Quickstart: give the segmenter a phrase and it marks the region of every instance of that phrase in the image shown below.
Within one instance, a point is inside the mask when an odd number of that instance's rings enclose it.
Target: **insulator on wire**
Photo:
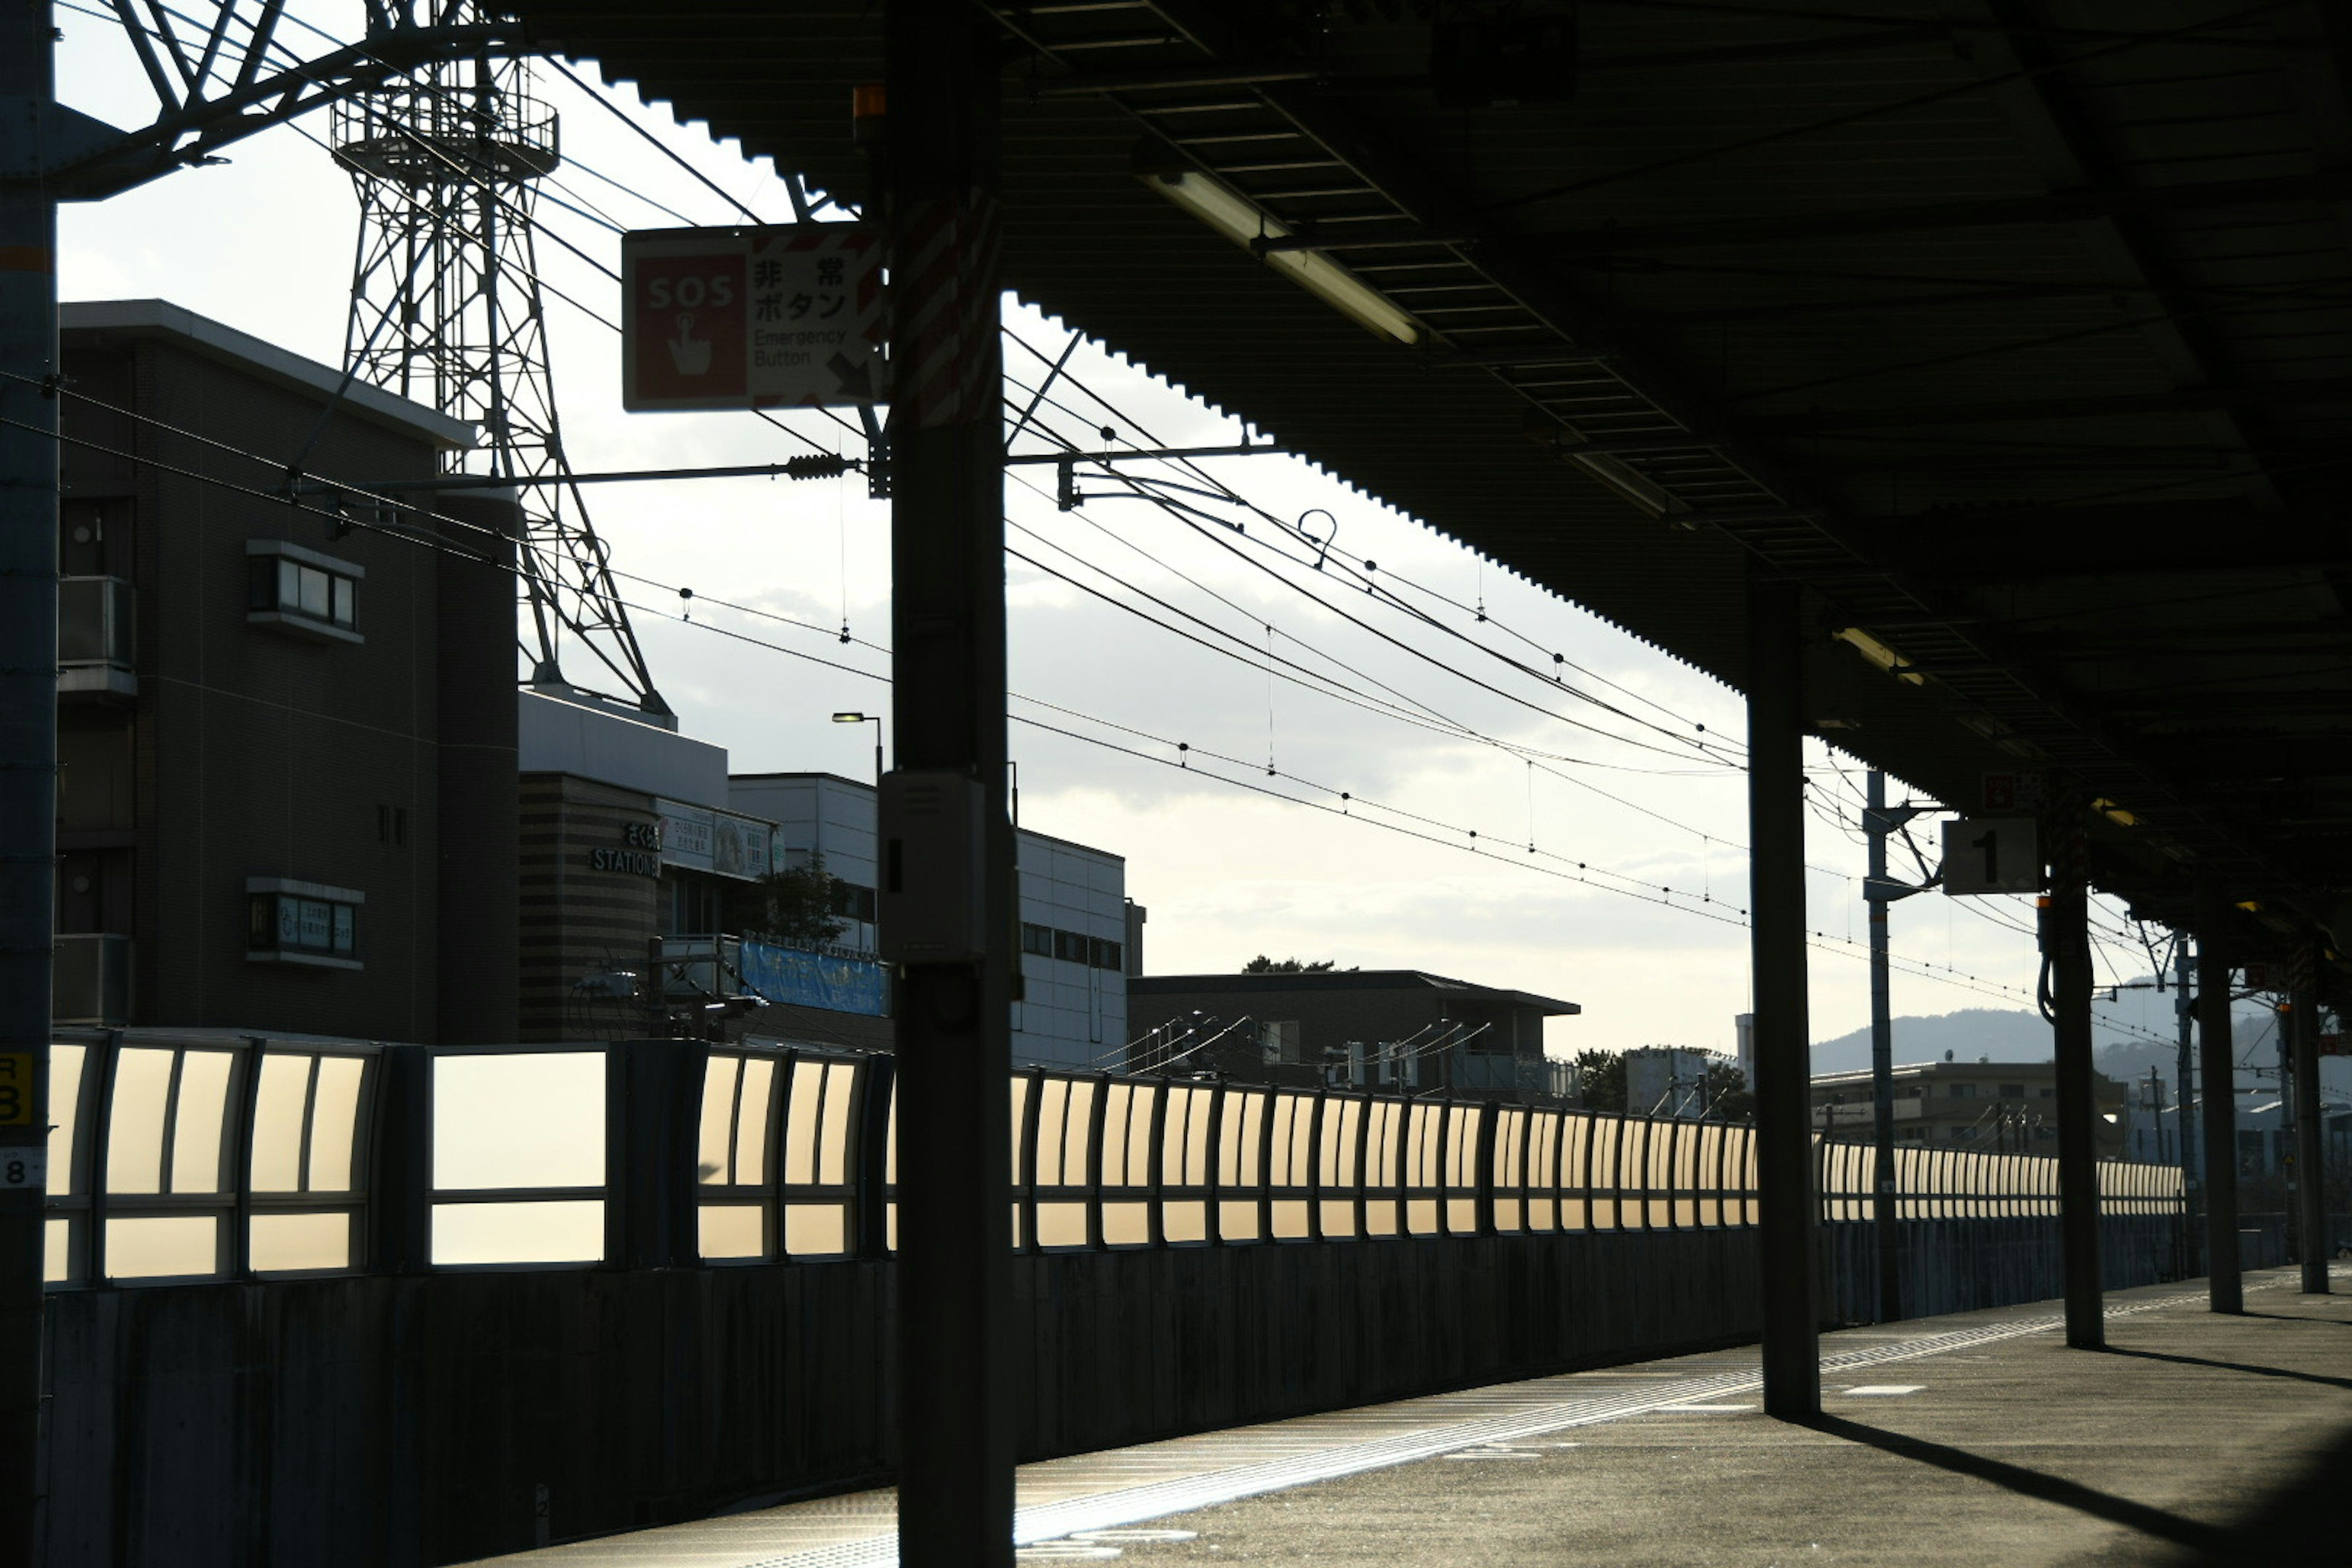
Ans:
[[[851,458],[833,454],[817,454],[789,458],[783,466],[785,476],[793,480],[837,477],[848,471],[852,466]]]

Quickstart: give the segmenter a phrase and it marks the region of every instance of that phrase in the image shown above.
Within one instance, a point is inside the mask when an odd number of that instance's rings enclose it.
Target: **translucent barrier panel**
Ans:
[[[1359,1140],[1363,1127],[1363,1101],[1349,1098],[1327,1100],[1322,1120],[1318,1155],[1318,1182],[1327,1188],[1354,1189],[1358,1181]]]
[[[1220,1130],[1218,1184],[1230,1188],[1253,1188],[1260,1184],[1260,1133],[1265,1109],[1265,1094],[1255,1090],[1228,1090],[1224,1096],[1223,1123]],[[1230,1239],[1235,1234],[1221,1221],[1222,1232]]]
[[[885,1138],[884,1163],[886,1185],[896,1185],[896,1085],[893,1079],[887,1089],[887,1100],[884,1118],[886,1133]],[[1016,1142],[1014,1157],[1017,1163],[1019,1146]],[[891,1210],[895,1215],[895,1205],[891,1205]]]
[[[1170,1086],[1163,1092],[1161,1146],[1161,1183],[1165,1188],[1203,1187],[1209,1181],[1209,1134],[1214,1097],[1212,1090]]]
[[[1470,1104],[1447,1107],[1446,1185],[1456,1191],[1475,1191],[1479,1184],[1479,1147],[1478,1108]]]
[[[1717,1124],[1708,1123],[1700,1126],[1696,1142],[1696,1183],[1700,1194],[1696,1214],[1696,1224],[1708,1227],[1720,1226],[1724,1222],[1722,1201],[1724,1136],[1726,1129]]]
[[[289,1193],[301,1190],[303,1133],[308,1117],[314,1056],[270,1052],[261,1058],[253,1109],[250,1157],[252,1190],[262,1193]]]
[[[1637,1170],[1645,1195],[1645,1223],[1654,1228],[1667,1228],[1671,1224],[1670,1194],[1672,1172],[1672,1140],[1681,1122],[1645,1121],[1641,1141],[1642,1155]]]
[[[78,1276],[75,1264],[79,1255],[79,1232],[83,1221],[82,1215],[54,1215],[46,1217],[44,1226],[44,1281],[52,1284],[71,1283]]]
[[[251,1268],[260,1273],[349,1269],[352,1266],[352,1216],[346,1211],[319,1213],[275,1213],[253,1215],[249,1220],[248,1256]]]
[[[1272,1218],[1272,1234],[1276,1240],[1294,1240],[1307,1238],[1309,1235],[1309,1206],[1306,1202],[1297,1200],[1277,1200],[1270,1205]]]
[[[698,1205],[698,1248],[704,1258],[761,1258],[767,1255],[767,1206],[759,1203],[726,1203],[706,1202]]]
[[[818,1182],[831,1185],[846,1184],[850,1179],[851,1122],[858,1069],[854,1062],[827,1063],[818,1165]]]
[[[1105,1246],[1129,1247],[1148,1245],[1150,1241],[1150,1205],[1139,1202],[1118,1202],[1102,1204],[1103,1241]]]
[[[707,1063],[702,1095],[696,1170],[698,1184],[731,1184],[731,1145],[735,1118],[734,1092],[742,1063],[740,1058],[714,1054]]]
[[[1222,1239],[1227,1242],[1249,1242],[1262,1239],[1258,1205],[1249,1201],[1221,1201],[1217,1205],[1219,1231]]]
[[[436,1204],[432,1210],[431,1261],[436,1265],[601,1262],[604,1254],[604,1204],[602,1199]]]
[[[1040,1187],[1086,1184],[1087,1141],[1095,1085],[1090,1082],[1047,1077],[1040,1083],[1035,1181]]]
[[[110,1217],[105,1223],[106,1272],[112,1279],[164,1278],[209,1275],[220,1269],[221,1221],[217,1215],[205,1214]]]
[[[1327,1240],[1354,1239],[1358,1233],[1355,1200],[1350,1199],[1321,1199],[1318,1205],[1318,1221],[1320,1236]]]
[[[778,1075],[773,1058],[757,1058],[743,1060],[738,1087],[732,1179],[735,1185],[761,1185],[768,1181],[771,1111]]]
[[[116,1194],[158,1193],[162,1190],[163,1136],[175,1052],[167,1049],[125,1048],[117,1053],[108,1131],[105,1190]]]
[[[1585,1194],[1588,1174],[1586,1164],[1590,1154],[1591,1119],[1584,1114],[1568,1113],[1559,1118],[1559,1185],[1562,1194],[1558,1222],[1563,1230],[1582,1230],[1591,1225],[1591,1207]]]
[[[1084,1247],[1089,1244],[1087,1207],[1083,1203],[1040,1203],[1036,1205],[1038,1245],[1042,1247]]]
[[[1557,1112],[1540,1111],[1529,1114],[1527,1126],[1528,1157],[1526,1179],[1528,1196],[1524,1222],[1531,1231],[1547,1232],[1558,1227],[1558,1157],[1561,1119]]]
[[[1525,1131],[1527,1112],[1507,1108],[1496,1111],[1492,1180],[1496,1192],[1493,1206],[1494,1226],[1498,1232],[1517,1232],[1523,1228],[1523,1206],[1519,1194],[1525,1176]]]
[[[1416,1103],[1408,1107],[1408,1126],[1406,1146],[1406,1185],[1418,1188],[1437,1186],[1442,1182],[1439,1159],[1442,1132],[1442,1108]]]
[[[1699,1223],[1698,1204],[1696,1190],[1697,1180],[1697,1151],[1702,1131],[1698,1123],[1678,1121],[1674,1124],[1672,1168],[1675,1190],[1672,1223],[1678,1228],[1691,1228]]]
[[[1031,1086],[1034,1080],[1029,1074],[1016,1074],[1010,1082],[1009,1090],[1011,1183],[1016,1194],[1023,1191],[1027,1178],[1023,1169]]]
[[[500,1055],[443,1055],[433,1063],[434,1186],[443,1191],[603,1185],[605,1164],[605,1058],[601,1051]],[[457,1206],[449,1212],[467,1252],[476,1247],[476,1220],[463,1217]],[[593,1252],[566,1251],[562,1260],[602,1257],[601,1218]],[[437,1218],[434,1261],[442,1261]],[[447,1261],[497,1261],[469,1257]],[[550,1226],[580,1223],[549,1218]],[[521,1261],[546,1261],[536,1254]]]
[[[76,1161],[81,1146],[79,1118],[82,1079],[86,1067],[87,1050],[82,1045],[58,1042],[50,1047],[49,1129],[47,1142],[47,1192],[53,1196],[81,1194],[85,1186]]]
[[[1268,1184],[1274,1187],[1304,1186],[1311,1183],[1317,1097],[1284,1092],[1274,1096],[1274,1128],[1270,1145],[1273,1165],[1268,1174]],[[1289,1235],[1277,1218],[1276,1233],[1278,1237]]]
[[[1150,1184],[1150,1133],[1155,1098],[1152,1085],[1113,1082],[1105,1086],[1105,1097],[1101,1168],[1104,1185],[1142,1187]]]
[[[1597,1229],[1613,1229],[1619,1225],[1617,1160],[1621,1121],[1617,1117],[1604,1116],[1592,1119],[1586,1127],[1591,1141],[1588,1154],[1589,1183],[1591,1189],[1591,1226]]]
[[[1643,1228],[1649,1223],[1646,1197],[1646,1163],[1650,1127],[1645,1121],[1630,1117],[1620,1120],[1617,1125],[1617,1158],[1612,1184],[1619,1193],[1618,1225],[1623,1228]]]
[[[1171,1244],[1203,1242],[1207,1237],[1206,1222],[1207,1204],[1196,1201],[1175,1201],[1162,1204],[1162,1228],[1164,1240]]]
[[[791,1256],[837,1256],[847,1252],[847,1206],[840,1204],[794,1203],[782,1205],[784,1251]]]
[[[315,1192],[356,1191],[363,1184],[359,1175],[361,1102],[369,1066],[366,1059],[322,1055],[318,1060],[313,1079],[309,1148],[309,1190]]]
[[[1400,1227],[1396,1192],[1402,1163],[1402,1152],[1405,1122],[1402,1107],[1391,1100],[1372,1100],[1365,1105],[1366,1128],[1363,1147],[1363,1178],[1368,1191],[1362,1218],[1365,1236],[1393,1237]]]

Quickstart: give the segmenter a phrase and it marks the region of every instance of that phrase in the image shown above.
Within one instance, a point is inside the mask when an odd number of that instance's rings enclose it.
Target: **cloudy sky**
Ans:
[[[1146,963],[1153,973],[1234,969],[1258,952],[1370,967],[1414,967],[1578,1001],[1585,1015],[1553,1025],[1551,1049],[1670,1043],[1728,1049],[1748,995],[1739,702],[1735,694],[1292,459],[1260,457],[1211,461],[1194,474],[1139,463],[1136,475],[1240,495],[1244,506],[1162,489],[1211,515],[1186,515],[1127,492],[1058,512],[1049,468],[1023,468],[1006,491],[1013,547],[1036,563],[1010,562],[1013,709],[1013,729],[1024,825],[1125,855],[1129,895],[1150,909]],[[870,772],[870,729],[830,724],[835,709],[887,707],[887,512],[855,478],[795,484],[753,480],[599,487],[590,497],[657,683],[692,734],[730,747],[735,770]],[[329,363],[340,363],[359,208],[349,182],[319,143],[324,119],[261,135],[209,166],[62,216],[65,299],[161,297]],[[746,415],[625,416],[618,403],[618,285],[552,238],[540,246],[552,351],[567,446],[583,469],[774,462],[814,447],[862,456],[855,432],[814,414],[791,419],[803,442]],[[588,95],[545,71],[540,84],[562,116],[565,163],[542,231],[616,268],[616,229],[736,221],[733,211]],[[2014,902],[1926,896],[1895,911],[1897,1014],[2032,1005],[2031,910]],[[1867,1022],[1854,765],[1817,746],[1811,880],[1816,1038]],[[1049,432],[1087,445],[1217,444],[1244,436],[1097,343],[1083,342],[1039,416]],[[121,126],[145,123],[155,106],[116,23],[65,10],[59,97]],[[791,216],[778,173],[639,105],[625,88],[605,100],[767,220]],[[1008,394],[1023,401],[1073,329],[1009,303]],[[2102,980],[2147,967],[2111,908]],[[356,3],[295,7],[329,32],[357,33]],[[1366,558],[1393,599],[1366,590]],[[289,29],[306,55],[329,46]]]

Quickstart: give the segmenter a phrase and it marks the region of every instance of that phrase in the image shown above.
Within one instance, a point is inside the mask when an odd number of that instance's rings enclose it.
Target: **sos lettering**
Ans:
[[[728,308],[735,302],[737,280],[731,276],[722,274],[707,279],[698,276],[673,277],[656,276],[647,279],[647,307],[655,311],[674,309]]]

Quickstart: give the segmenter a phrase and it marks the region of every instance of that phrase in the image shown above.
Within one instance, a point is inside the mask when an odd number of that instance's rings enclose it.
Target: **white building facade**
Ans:
[[[1128,1039],[1127,977],[1139,971],[1142,910],[1125,897],[1123,858],[1023,828],[1017,835],[1023,997],[1013,1005],[1013,1063],[1078,1068],[1114,1068],[1122,1061]],[[871,950],[877,863],[875,786],[827,773],[735,774],[728,783],[731,809],[775,824],[779,865],[804,865],[821,856],[826,871],[845,886],[839,911],[850,923],[838,940],[843,946]]]

